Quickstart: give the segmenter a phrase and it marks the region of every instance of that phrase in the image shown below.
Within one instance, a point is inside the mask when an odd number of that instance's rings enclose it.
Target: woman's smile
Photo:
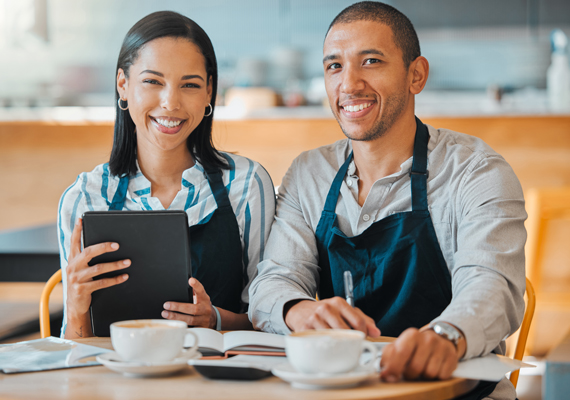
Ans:
[[[163,133],[168,134],[176,134],[182,129],[184,125],[187,120],[178,118],[168,117],[154,117],[150,116],[150,119],[154,127]]]

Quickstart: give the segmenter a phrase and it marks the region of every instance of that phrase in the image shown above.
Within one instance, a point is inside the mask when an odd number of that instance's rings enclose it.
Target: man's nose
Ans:
[[[162,92],[161,97],[161,107],[166,110],[170,111],[174,111],[180,109],[180,95],[177,89],[173,87],[169,86],[165,86]]]
[[[342,72],[342,78],[341,89],[343,93],[351,94],[362,91],[365,87],[365,83],[358,68],[351,66],[346,66]]]

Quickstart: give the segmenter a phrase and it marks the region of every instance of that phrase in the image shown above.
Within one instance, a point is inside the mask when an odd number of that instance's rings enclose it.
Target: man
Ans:
[[[280,333],[315,328],[353,328],[371,335],[399,336],[397,340],[383,351],[381,376],[384,380],[449,378],[459,359],[484,355],[492,351],[504,352],[504,339],[519,327],[524,311],[525,274],[524,269],[525,213],[522,189],[510,166],[484,142],[468,135],[426,126],[414,116],[414,97],[425,87],[429,70],[428,60],[421,56],[418,39],[411,22],[397,10],[380,2],[360,2],[345,9],[334,19],[325,38],[323,63],[327,93],[332,110],[347,139],[301,154],[291,165],[280,187],[276,216],[258,275],[250,289],[250,318],[257,329]],[[499,384],[483,383],[478,389],[478,397],[486,396],[494,390],[493,398],[515,398],[514,389],[506,379]],[[356,309],[349,306],[345,299],[342,277],[345,270],[353,272]]]

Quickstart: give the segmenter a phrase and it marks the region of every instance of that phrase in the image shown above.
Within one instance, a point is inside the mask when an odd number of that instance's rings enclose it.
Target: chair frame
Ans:
[[[58,283],[62,281],[62,270],[60,269],[54,273],[47,282],[42,292],[39,306],[40,324],[40,328],[41,338],[45,338],[51,335],[50,319],[49,306],[49,299],[52,292],[55,287]]]
[[[526,286],[527,304],[523,320],[521,326],[515,349],[514,357],[513,358],[517,360],[522,361],[524,354],[529,332],[536,305],[536,295],[532,284],[530,280],[526,277]],[[516,388],[518,381],[520,370],[516,370],[511,373],[510,380],[514,387]]]

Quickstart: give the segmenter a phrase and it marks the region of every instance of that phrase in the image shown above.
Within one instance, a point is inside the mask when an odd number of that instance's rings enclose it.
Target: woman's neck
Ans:
[[[137,148],[137,158],[140,170],[143,174],[151,183],[151,196],[159,198],[165,209],[169,207],[177,193],[181,188],[181,181],[183,172],[187,169],[192,167],[195,163],[193,158],[186,146],[180,146],[179,148],[168,151],[150,151],[139,145]]]

